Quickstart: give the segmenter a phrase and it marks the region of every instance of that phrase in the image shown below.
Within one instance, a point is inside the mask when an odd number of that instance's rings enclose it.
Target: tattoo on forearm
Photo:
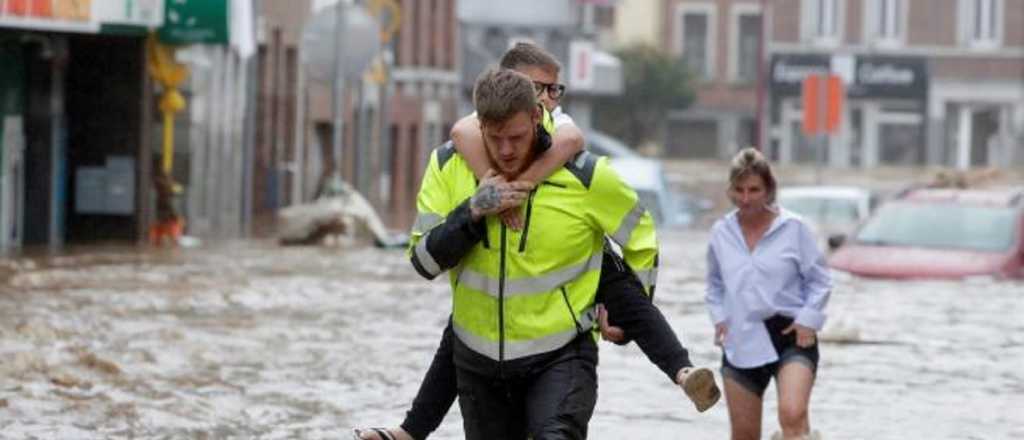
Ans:
[[[500,205],[501,197],[500,191],[493,185],[485,185],[478,189],[477,193],[471,198],[471,207],[473,207],[480,211],[489,211],[495,209]]]

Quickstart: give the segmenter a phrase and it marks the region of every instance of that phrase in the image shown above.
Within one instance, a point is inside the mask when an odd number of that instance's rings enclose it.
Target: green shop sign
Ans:
[[[162,42],[170,44],[186,44],[201,43],[224,44],[229,43],[229,0],[166,0],[165,5],[164,24],[159,31],[159,37]]]

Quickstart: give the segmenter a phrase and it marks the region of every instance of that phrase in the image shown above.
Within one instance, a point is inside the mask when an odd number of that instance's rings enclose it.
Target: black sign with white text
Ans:
[[[801,94],[801,83],[808,74],[820,74],[835,73],[846,79],[847,96],[851,98],[924,98],[928,91],[928,72],[926,60],[921,57],[866,55],[849,55],[845,64],[835,60],[841,58],[822,54],[776,54],[772,57],[769,76],[770,92],[775,95],[792,96]],[[854,62],[848,62],[851,56]]]

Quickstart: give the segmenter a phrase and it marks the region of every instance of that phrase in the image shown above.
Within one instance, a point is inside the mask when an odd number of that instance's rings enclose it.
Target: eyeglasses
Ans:
[[[533,81],[535,88],[538,97],[546,91],[549,98],[557,100],[564,96],[567,87],[563,84],[553,83],[545,83],[537,81]]]

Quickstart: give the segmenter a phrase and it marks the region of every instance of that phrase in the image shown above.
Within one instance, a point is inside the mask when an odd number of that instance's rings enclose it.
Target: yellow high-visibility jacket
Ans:
[[[431,279],[448,269],[453,294],[453,329],[461,344],[498,363],[556,351],[595,326],[594,298],[598,287],[605,236],[610,237],[622,247],[624,259],[633,268],[648,292],[652,292],[656,276],[657,246],[653,218],[639,203],[636,192],[626,185],[605,159],[584,151],[537,187],[523,207],[524,227],[522,231],[509,230],[493,215],[474,223],[470,217],[469,200],[477,188],[477,179],[450,141],[432,152],[417,200],[418,217],[412,231],[409,252],[412,264],[422,276]]]

